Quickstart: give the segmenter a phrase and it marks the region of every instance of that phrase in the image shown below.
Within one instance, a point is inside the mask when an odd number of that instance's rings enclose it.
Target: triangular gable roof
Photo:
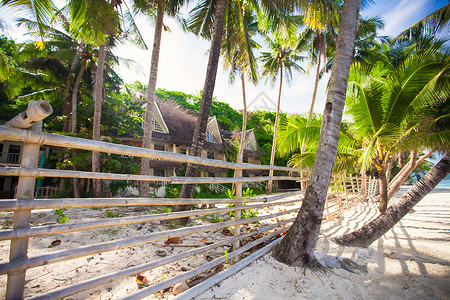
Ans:
[[[245,133],[245,141],[250,142],[253,147],[253,151],[254,150],[258,149],[258,145],[255,133],[254,133],[253,129],[247,129]],[[240,132],[236,135],[236,139],[240,139],[242,132]]]
[[[170,132],[168,127],[162,115],[161,110],[159,106],[158,101],[154,101],[154,107],[157,108],[153,110],[152,114],[152,118],[156,120],[162,128],[163,129],[163,133],[169,134]],[[142,107],[145,109],[147,105],[147,103],[145,103]]]
[[[217,120],[215,116],[209,118],[207,126],[207,131],[210,131],[212,135],[216,138],[218,138],[219,142],[217,143],[223,143],[222,136],[221,138],[220,128]]]

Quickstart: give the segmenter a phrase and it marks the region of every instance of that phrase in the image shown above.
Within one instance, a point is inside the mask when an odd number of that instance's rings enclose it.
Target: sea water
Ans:
[[[440,188],[450,188],[450,180],[443,180],[435,187]]]

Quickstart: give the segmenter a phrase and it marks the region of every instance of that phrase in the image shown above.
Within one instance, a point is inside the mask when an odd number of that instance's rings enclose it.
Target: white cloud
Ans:
[[[386,25],[384,29],[381,33],[386,35],[393,36],[397,35],[420,19],[423,13],[424,9],[429,6],[429,1],[423,0],[402,0],[390,11],[383,16]],[[395,4],[395,1],[390,2]]]

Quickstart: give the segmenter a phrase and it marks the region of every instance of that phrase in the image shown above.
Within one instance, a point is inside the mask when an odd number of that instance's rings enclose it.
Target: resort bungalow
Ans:
[[[22,157],[23,143],[4,140],[0,142],[0,165],[3,167],[20,167]],[[0,199],[11,199],[15,197],[16,188],[18,183],[18,177],[14,176],[4,176],[0,178]],[[56,187],[43,187],[43,179],[38,179],[37,184],[36,182],[35,196],[45,197],[55,191]],[[46,146],[40,146],[38,166],[43,167],[48,160],[50,151],[50,147]]]
[[[182,108],[177,104],[171,101],[166,101],[156,100],[153,112],[154,129],[152,133],[151,149],[184,154],[189,154],[197,119],[197,117]],[[226,161],[228,156],[233,153],[233,146],[231,141],[240,137],[240,134],[235,134],[221,129],[215,116],[209,118],[207,126],[206,140],[203,148],[202,157]],[[159,176],[170,176],[181,175],[182,163],[177,163],[165,162],[157,160],[150,160],[150,175]],[[246,139],[244,157],[244,161],[250,163],[260,164],[257,140],[253,130],[246,131]],[[117,131],[111,130],[112,135],[124,143],[128,144],[132,144],[138,147],[142,147],[142,134],[129,134],[117,135]],[[203,166],[201,170],[201,176],[206,177],[226,177],[226,170],[221,168]],[[252,175],[246,173],[246,177]]]

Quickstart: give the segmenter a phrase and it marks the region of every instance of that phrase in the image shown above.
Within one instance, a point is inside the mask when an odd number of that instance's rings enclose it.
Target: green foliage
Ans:
[[[165,187],[165,197],[168,198],[178,198],[179,196],[180,190],[180,186],[178,185],[167,184]]]
[[[226,263],[228,260],[228,251],[226,249],[222,250],[223,254],[224,252],[225,258]]]
[[[242,191],[243,198],[251,198],[255,196],[255,194],[254,194],[252,189],[248,187],[248,188]]]
[[[118,218],[122,216],[119,212],[115,212],[108,210],[107,209],[104,213],[104,217],[109,218]]]
[[[255,217],[259,214],[259,212],[258,210],[252,211],[254,210],[241,210],[241,219],[249,219]],[[236,214],[236,211],[230,211],[229,214],[230,218],[234,218]],[[227,205],[228,208],[234,207],[237,205],[234,203]],[[248,205],[243,203],[241,206],[246,206]]]
[[[275,120],[275,112],[260,111],[249,113],[249,117],[247,123],[247,127],[248,129],[252,128],[254,132],[257,139],[258,143],[262,150],[261,152],[259,148],[260,159],[262,164],[269,164],[273,139],[273,132]],[[281,157],[275,156],[275,165],[286,166],[288,158]],[[280,113],[280,120],[287,115],[283,113]]]
[[[3,219],[2,226],[3,224],[3,229],[7,229],[11,227],[13,223],[14,222],[10,219],[5,219],[4,221]]]
[[[235,194],[235,190],[228,189],[227,192],[227,194],[228,198],[233,199],[237,198],[236,197]]]
[[[243,219],[247,219],[252,218],[258,215],[258,210],[254,211],[250,210],[241,210],[241,218]],[[248,188],[245,190],[243,190],[243,198],[250,198],[255,196],[252,189]],[[232,192],[229,188],[227,191],[228,196],[231,200],[236,198],[234,189]],[[235,211],[231,211],[230,213],[229,211],[229,216],[233,218],[235,217],[236,213]],[[236,207],[236,203],[233,203],[226,206],[230,208],[232,207]],[[243,202],[242,206],[247,206]]]
[[[216,214],[212,215],[212,216],[210,220],[211,223],[218,223],[223,222],[223,220],[221,216],[217,214]]]
[[[170,213],[172,212],[172,208],[165,206],[161,206],[159,210],[156,211],[157,214],[164,213]]]
[[[55,215],[59,216],[58,221],[58,223],[62,224],[67,222],[68,221],[68,217],[65,216],[65,213],[66,209],[56,209],[54,212]]]
[[[194,198],[205,199],[223,198],[224,195],[222,194],[216,193],[215,191],[211,191],[209,188],[209,184],[198,184],[197,187],[199,190],[196,189],[194,192]]]

